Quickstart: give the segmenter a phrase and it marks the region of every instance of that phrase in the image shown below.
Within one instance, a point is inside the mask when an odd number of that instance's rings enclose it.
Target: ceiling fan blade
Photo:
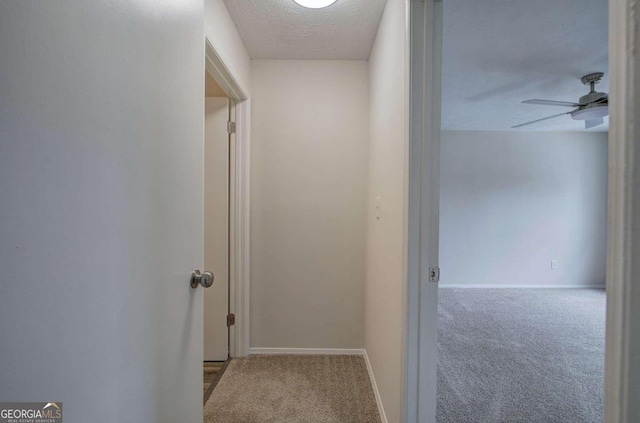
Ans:
[[[553,106],[574,107],[578,107],[579,105],[575,103],[560,101],[548,100],[532,99],[531,100],[527,100],[522,102],[524,104],[550,105]]]
[[[532,121],[521,124],[514,126],[510,127],[513,129],[513,128],[517,128],[528,125],[543,121],[561,116],[566,115],[572,113],[570,112],[564,112],[566,113],[562,113],[555,115],[547,117]]]
[[[602,118],[597,118],[599,119],[586,120],[585,123],[585,129],[589,129],[603,124],[604,123],[604,119]]]

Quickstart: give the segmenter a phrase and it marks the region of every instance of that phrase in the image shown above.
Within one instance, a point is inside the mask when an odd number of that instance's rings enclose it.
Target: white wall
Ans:
[[[248,95],[250,91],[251,77],[251,59],[237,30],[228,12],[223,0],[204,0],[205,35],[213,45],[232,75],[238,78],[238,82]]]
[[[605,282],[607,179],[607,133],[578,133],[446,131],[442,135],[441,192],[441,287],[450,284],[473,285],[558,285],[603,286]],[[551,269],[551,260],[558,260],[558,269]]]
[[[320,61],[254,60],[252,86],[251,265],[251,347],[363,348],[363,300],[368,126],[367,61]]]
[[[365,347],[370,360],[388,422],[397,423],[401,421],[403,402],[402,394],[404,363],[402,340],[405,307],[403,295],[404,289],[404,238],[406,151],[407,144],[405,126],[406,115],[405,76],[405,46],[405,0],[388,0],[369,62],[370,122],[369,130],[370,136],[366,275],[365,292]],[[376,197],[381,197],[381,218],[376,220],[375,211]]]

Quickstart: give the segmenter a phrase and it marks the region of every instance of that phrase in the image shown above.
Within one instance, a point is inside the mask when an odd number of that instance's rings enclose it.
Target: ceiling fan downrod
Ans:
[[[584,85],[590,85],[590,94],[596,92],[595,89],[595,85],[600,82],[604,75],[604,73],[600,72],[595,72],[597,73],[592,73],[584,76],[580,79]]]

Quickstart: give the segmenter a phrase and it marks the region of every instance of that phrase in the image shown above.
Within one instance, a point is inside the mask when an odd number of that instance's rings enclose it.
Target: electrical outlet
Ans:
[[[558,267],[558,261],[556,260],[551,260],[551,268],[552,270],[556,270]]]

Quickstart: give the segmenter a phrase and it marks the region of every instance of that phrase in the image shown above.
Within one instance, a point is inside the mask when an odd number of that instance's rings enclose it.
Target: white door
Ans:
[[[229,308],[229,138],[226,125],[229,120],[229,100],[225,98],[205,98],[205,175],[204,188],[205,192],[204,243],[204,261],[206,269],[213,272],[215,277],[214,284],[204,293],[204,361],[223,361],[228,358],[229,332],[227,325],[227,316]]]
[[[93,422],[186,423],[202,422],[203,288],[192,289],[189,284],[191,271],[203,266],[203,117],[204,37],[203,0],[64,0],[48,1],[0,1],[0,273],[0,400],[5,401],[62,401],[65,423]]]
[[[437,402],[438,285],[439,277],[439,213],[441,102],[442,22],[442,1],[410,2],[410,55],[411,59],[410,82],[409,218],[408,303],[409,317],[407,331],[407,423],[435,423]]]

